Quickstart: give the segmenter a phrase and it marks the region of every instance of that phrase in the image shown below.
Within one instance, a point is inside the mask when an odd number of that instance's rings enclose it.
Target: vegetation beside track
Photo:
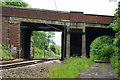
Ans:
[[[62,64],[52,67],[49,69],[49,73],[46,75],[44,76],[47,76],[49,78],[77,78],[80,72],[85,70],[90,67],[90,66],[94,64],[94,62],[90,59],[88,59],[84,57],[80,58],[76,57],[74,57],[64,60]]]
[[[12,53],[8,50],[7,46],[3,45],[0,44],[0,59],[12,59],[13,57],[12,58]]]

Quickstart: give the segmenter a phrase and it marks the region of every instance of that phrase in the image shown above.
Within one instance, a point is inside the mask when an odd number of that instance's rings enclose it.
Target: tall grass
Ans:
[[[52,67],[49,69],[49,72],[46,76],[49,78],[77,78],[80,72],[87,69],[88,68],[95,63],[90,59],[84,58],[85,57],[81,58],[76,57],[67,59],[65,61],[64,60],[62,64]]]

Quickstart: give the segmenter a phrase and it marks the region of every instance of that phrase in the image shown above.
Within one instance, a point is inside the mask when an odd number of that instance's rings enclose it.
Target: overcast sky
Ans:
[[[31,5],[32,8],[46,9],[51,10],[56,10],[56,8],[57,6],[57,10],[60,11],[67,11],[67,12],[71,11],[75,11],[84,12],[86,14],[94,14],[105,15],[109,15],[113,16],[114,14],[114,10],[117,8],[118,4],[117,6],[119,0],[55,0],[56,3],[56,7],[55,5],[54,0],[22,0],[24,1]],[[56,33],[56,35],[54,39],[54,41],[55,41],[57,45],[61,45],[61,33]]]
[[[119,0],[55,0],[56,1],[57,9],[57,10],[62,11],[75,11],[84,12],[86,14],[93,14],[108,15],[114,15],[114,11],[117,7],[117,4]],[[26,2],[31,5],[32,8],[38,8],[43,9],[56,10],[56,9],[55,5],[54,0],[24,0]]]

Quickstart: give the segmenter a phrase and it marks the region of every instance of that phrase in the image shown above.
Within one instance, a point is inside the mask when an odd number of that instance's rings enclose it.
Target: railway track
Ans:
[[[56,57],[54,58],[44,58],[31,60],[27,60],[21,59],[10,61],[4,61],[0,63],[0,70],[13,68],[26,66],[29,65],[40,63],[52,60],[58,60],[60,58]]]

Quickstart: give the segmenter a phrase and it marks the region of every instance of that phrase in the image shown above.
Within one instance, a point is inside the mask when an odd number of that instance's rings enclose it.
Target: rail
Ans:
[[[1,62],[4,63],[0,65],[0,70],[13,68],[25,66],[35,64],[44,62],[52,60],[57,60],[61,58],[56,57],[54,58],[44,58],[40,59],[30,60],[27,61],[23,59],[19,60],[10,61],[6,62]],[[9,62],[9,63],[8,64],[8,62]]]

